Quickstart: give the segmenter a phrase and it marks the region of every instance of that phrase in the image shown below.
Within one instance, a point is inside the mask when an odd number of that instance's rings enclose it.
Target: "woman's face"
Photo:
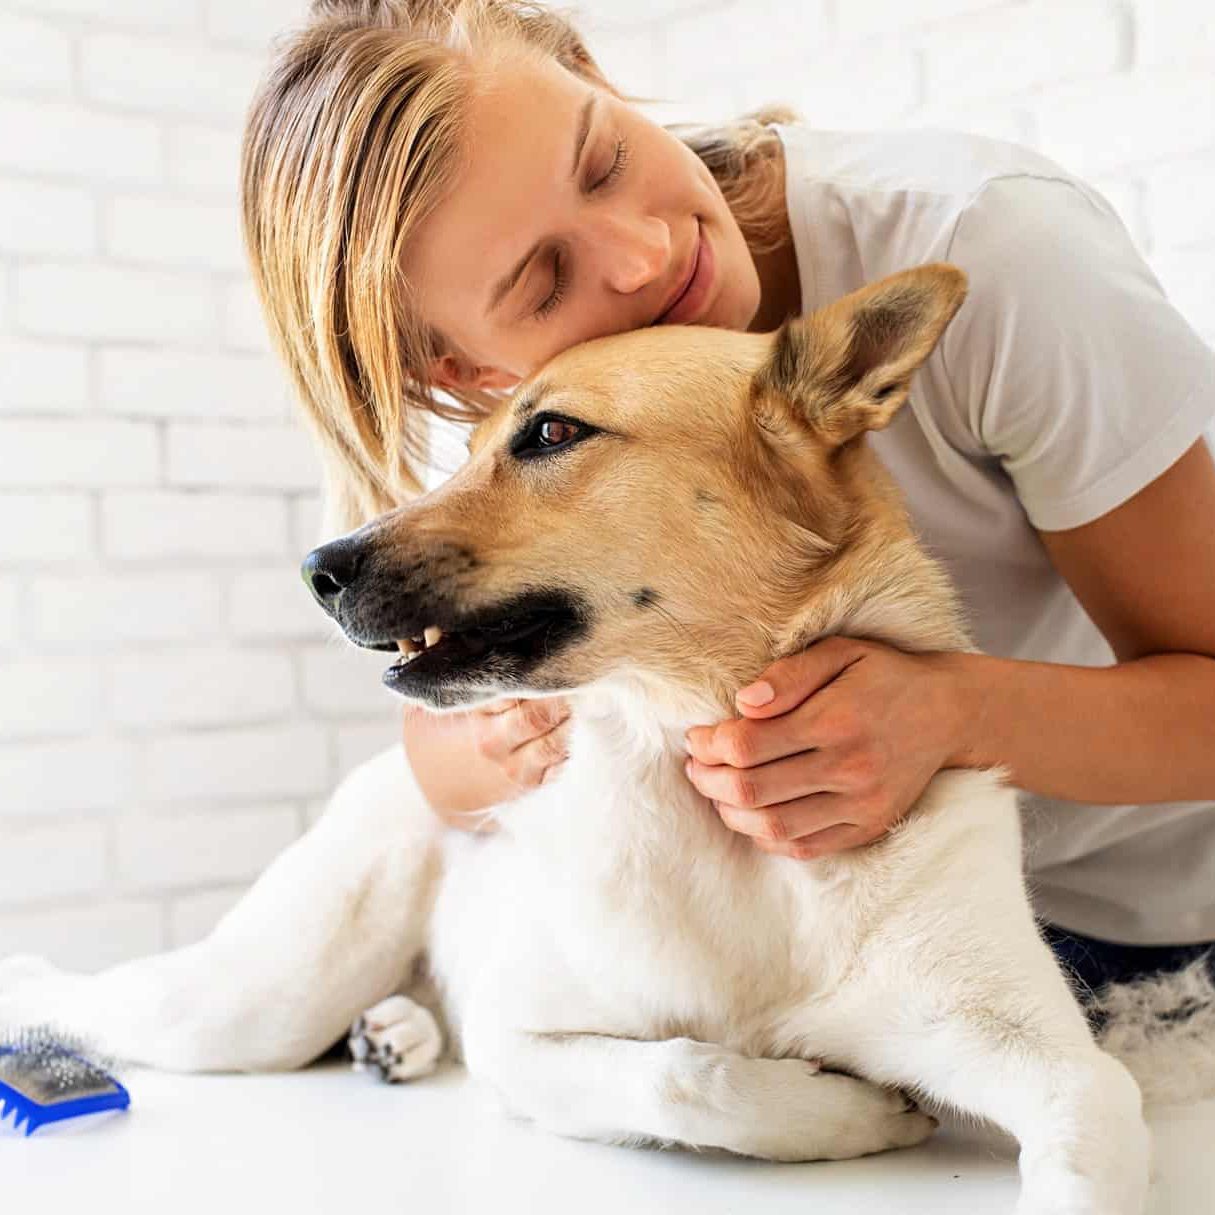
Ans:
[[[420,225],[401,267],[424,301],[425,319],[459,349],[464,359],[446,355],[431,369],[436,383],[469,387],[509,387],[561,351],[583,340],[655,324],[687,280],[703,236],[707,249],[686,300],[676,307],[671,322],[746,329],[760,307],[760,281],[751,254],[710,172],[690,149],[635,108],[580,80],[556,63],[510,55],[481,71],[469,114],[469,159],[448,196]]]

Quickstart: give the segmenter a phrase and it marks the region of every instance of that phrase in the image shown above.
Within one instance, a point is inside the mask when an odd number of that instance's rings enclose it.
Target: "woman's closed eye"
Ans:
[[[535,310],[533,314],[537,319],[545,319],[554,311],[564,297],[564,293],[568,282],[568,273],[563,264],[560,250],[553,257],[553,286],[550,293]],[[629,159],[629,148],[626,140],[622,136],[617,142],[614,160],[608,171],[588,188],[591,193],[601,190],[619,178]]]

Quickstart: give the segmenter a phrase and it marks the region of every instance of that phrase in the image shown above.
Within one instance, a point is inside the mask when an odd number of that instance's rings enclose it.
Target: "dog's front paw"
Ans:
[[[0,995],[10,994],[30,983],[60,973],[56,967],[40,956],[20,954],[0,959]]]
[[[379,1002],[357,1019],[352,1027],[348,1042],[356,1070],[375,1070],[383,1081],[396,1082],[427,1075],[435,1070],[442,1050],[442,1034],[432,1014],[425,1008],[404,996],[396,995]]]
[[[821,1083],[814,1132],[825,1141],[823,1155],[832,1158],[849,1158],[882,1151],[913,1146],[927,1139],[938,1125],[936,1118],[921,1111],[915,1102],[902,1091],[883,1088],[862,1079],[845,1074],[822,1072],[817,1078]]]
[[[61,1010],[55,997],[64,974],[45,959],[31,955],[14,955],[0,960],[0,1030],[12,1030],[37,1023],[50,1022],[57,1024]]]

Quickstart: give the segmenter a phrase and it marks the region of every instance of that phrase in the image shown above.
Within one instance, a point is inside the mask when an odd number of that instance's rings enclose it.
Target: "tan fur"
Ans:
[[[545,664],[531,686],[555,690],[583,685],[604,672],[632,665],[643,615],[647,670],[701,695],[707,688],[728,713],[734,692],[776,657],[795,652],[829,631],[894,642],[871,609],[875,601],[898,603],[911,632],[896,639],[905,649],[961,649],[969,646],[955,592],[941,567],[917,546],[897,487],[860,435],[886,425],[906,397],[911,376],[965,296],[965,277],[953,267],[926,267],[899,278],[898,291],[881,282],[772,336],[696,328],[658,327],[629,335],[627,361],[616,356],[617,338],[589,342],[558,357],[476,430],[470,444],[471,460],[455,478],[423,500],[383,516],[361,532],[389,568],[417,570],[472,614],[529,585],[562,584],[582,591],[596,614],[592,641]],[[559,456],[522,464],[505,451],[511,434],[541,410],[567,415],[604,432]],[[916,342],[905,350],[882,347],[880,325],[893,305],[923,313]],[[664,571],[654,606],[638,608],[631,597],[657,568]],[[627,536],[610,529],[611,520],[631,520]],[[453,552],[475,563],[456,569]],[[870,396],[875,386],[891,390],[879,401]],[[695,563],[674,559],[695,551]]]

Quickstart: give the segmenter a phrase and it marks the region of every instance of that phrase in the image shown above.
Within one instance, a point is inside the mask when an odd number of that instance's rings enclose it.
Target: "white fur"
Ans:
[[[19,960],[0,967],[0,1021],[53,1020],[132,1060],[182,1069],[257,1069],[301,1065],[335,1039],[354,1014],[404,985],[425,944],[448,1021],[471,1071],[494,1085],[508,1108],[560,1133],[618,1142],[682,1143],[786,1160],[846,1156],[917,1142],[932,1125],[894,1090],[991,1119],[1022,1142],[1022,1215],[1056,1212],[1131,1215],[1144,1207],[1150,1150],[1137,1087],[1125,1067],[1098,1049],[1051,953],[1036,932],[1019,866],[1020,834],[1014,793],[994,771],[938,772],[907,819],[890,837],[869,848],[808,863],[762,854],[726,827],[681,774],[683,729],[706,718],[707,705],[664,703],[625,680],[576,692],[569,761],[554,780],[504,809],[497,833],[482,837],[439,832],[394,748],[355,771],[315,829],[275,862],[244,901],[201,944],[88,977],[46,973]]]

